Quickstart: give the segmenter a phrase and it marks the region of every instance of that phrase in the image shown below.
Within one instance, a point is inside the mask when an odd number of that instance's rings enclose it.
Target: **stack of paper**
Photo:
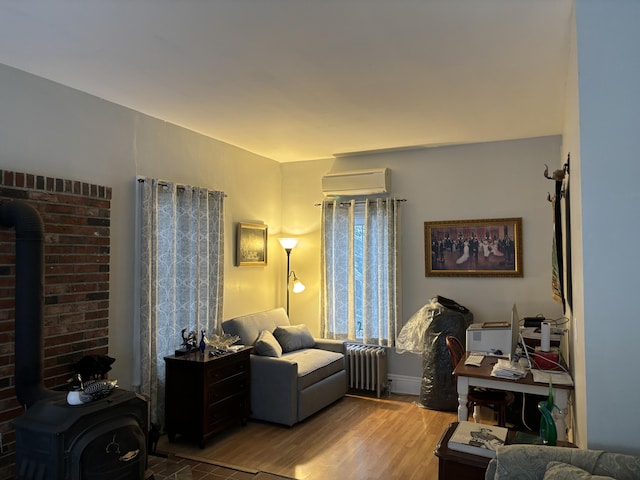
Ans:
[[[534,382],[541,383],[549,383],[550,381],[554,385],[573,385],[572,379],[569,373],[562,371],[552,371],[532,369],[533,378]]]
[[[522,378],[527,374],[527,370],[518,363],[514,362],[504,359],[499,359],[492,369],[491,375],[496,377],[508,379],[517,379]]]

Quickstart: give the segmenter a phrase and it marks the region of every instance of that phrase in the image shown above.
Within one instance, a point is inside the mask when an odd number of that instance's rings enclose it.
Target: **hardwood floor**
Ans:
[[[422,408],[417,405],[418,397],[393,395],[389,398],[378,399],[374,397],[347,395],[346,397],[291,428],[252,420],[245,427],[239,426],[217,435],[201,450],[194,441],[179,437],[170,444],[165,435],[161,437],[158,447],[159,451],[203,457],[217,463],[264,471],[303,480],[352,479],[358,480],[393,479],[438,479],[438,463],[433,451],[449,423],[457,420],[456,412],[440,412]]]

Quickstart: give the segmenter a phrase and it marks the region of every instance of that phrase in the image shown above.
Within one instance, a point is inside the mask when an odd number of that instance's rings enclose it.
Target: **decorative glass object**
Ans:
[[[538,404],[538,409],[541,413],[540,432],[540,436],[542,439],[543,444],[553,446],[557,445],[557,429],[553,415],[553,409],[560,410],[554,403],[551,376],[549,382],[549,392],[547,401],[540,401]]]
[[[205,336],[205,334],[206,330],[202,329],[204,330],[201,330],[201,339],[199,345],[200,352],[203,356],[208,343],[208,342]]]
[[[209,339],[210,343],[214,349],[219,350],[226,351],[232,345],[237,342],[241,338],[239,336],[227,334],[226,333],[221,335],[213,334],[211,338]]]

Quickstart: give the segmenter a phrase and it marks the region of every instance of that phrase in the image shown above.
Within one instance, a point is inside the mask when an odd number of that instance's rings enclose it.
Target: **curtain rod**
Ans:
[[[375,199],[368,199],[366,200],[355,200],[356,205],[357,204],[361,204],[369,202],[373,202],[377,200]],[[405,202],[408,200],[406,199],[389,199],[383,198],[382,201],[385,202],[389,200],[394,200],[398,202]],[[341,201],[340,200],[339,205],[346,205],[352,202],[350,201]],[[323,203],[317,203],[313,205],[317,207],[322,206]],[[330,200],[325,200],[328,201]]]
[[[215,191],[209,189],[205,187],[197,187],[185,185],[176,184],[176,188],[178,189],[182,189],[183,190],[187,188],[203,188],[207,190],[211,190],[207,193],[212,193]],[[170,186],[168,185],[173,182],[171,182],[162,180],[158,180],[158,183],[162,186]],[[152,180],[146,177],[137,177],[137,181],[140,183],[144,183],[145,181],[150,180]],[[224,196],[226,198],[229,196],[225,193]]]

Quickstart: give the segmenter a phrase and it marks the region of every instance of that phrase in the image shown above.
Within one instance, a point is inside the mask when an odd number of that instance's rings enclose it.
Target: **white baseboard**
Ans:
[[[391,382],[391,389],[392,393],[412,395],[419,395],[421,387],[421,378],[417,377],[413,377],[401,375],[389,374],[388,378]]]

